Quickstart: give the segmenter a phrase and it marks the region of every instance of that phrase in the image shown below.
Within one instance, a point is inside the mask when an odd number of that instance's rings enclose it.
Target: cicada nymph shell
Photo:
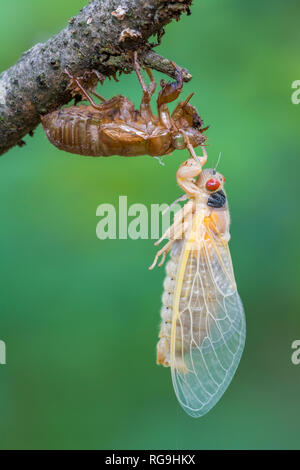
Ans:
[[[147,86],[141,73],[136,51],[134,55],[133,65],[143,92],[141,104],[139,109],[135,109],[134,105],[126,96],[118,95],[110,99],[106,99],[95,92],[94,88],[95,82],[92,75],[87,74],[90,90],[84,88],[83,83],[84,77],[73,77],[67,68],[65,72],[70,79],[68,88],[78,102],[78,95],[89,101],[90,105],[72,106],[54,111],[40,118],[49,141],[58,148],[70,153],[96,157],[101,156],[106,157],[116,155],[130,157],[143,155],[158,156],[170,155],[175,149],[187,148],[191,153],[195,147],[204,143],[206,139],[204,132],[208,127],[203,127],[203,122],[196,110],[189,102],[193,94],[189,95],[184,101],[180,101],[171,115],[167,105],[180,97],[183,85],[183,79],[182,70],[173,62],[175,81],[169,83],[161,82],[161,88],[157,100],[157,116],[152,112],[151,100],[156,88],[156,83],[150,69],[145,68],[151,83]],[[100,100],[101,104],[95,102],[91,94],[95,96]],[[100,81],[99,73],[92,71]]]

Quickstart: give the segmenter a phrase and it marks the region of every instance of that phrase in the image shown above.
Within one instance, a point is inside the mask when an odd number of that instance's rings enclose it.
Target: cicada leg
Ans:
[[[162,213],[162,215],[165,215],[173,206],[179,202],[186,201],[188,198],[189,197],[185,194],[182,195],[170,204]],[[176,214],[177,216],[177,213]]]
[[[192,215],[194,208],[194,199],[199,193],[199,189],[194,178],[199,177],[202,171],[202,166],[206,163],[207,157],[205,149],[203,150],[204,156],[192,158],[182,163],[177,172],[176,176],[178,185],[184,190],[187,196],[187,197],[194,198],[186,204],[174,217],[174,222],[154,245],[157,245],[166,238],[170,238],[169,242],[164,247],[158,251],[152,264],[149,269],[153,269],[157,263],[159,257],[163,256],[159,266],[163,264],[166,256],[175,240],[182,239],[184,235],[190,226],[190,218]]]
[[[193,159],[189,159],[182,163],[179,168],[176,174],[177,184],[185,191],[188,196],[192,197],[199,193],[199,189],[196,184],[194,178],[198,176],[202,172],[202,167],[198,161]]]
[[[207,161],[208,156],[204,145],[201,145],[202,153],[203,151],[203,155],[202,157],[198,156],[197,155],[188,137],[185,133],[184,130],[181,130],[182,135],[183,134],[186,146],[190,154],[194,160],[198,161],[198,162],[201,167],[205,165]]]
[[[199,192],[199,188],[196,184],[194,178],[199,176],[202,171],[202,166],[206,163],[207,159],[207,154],[204,146],[202,146],[203,154],[205,154],[201,157],[198,157],[195,152],[192,146],[188,148],[193,157],[193,158],[187,160],[181,164],[176,174],[177,183],[185,192],[189,197],[195,197]]]
[[[152,264],[149,268],[149,270],[151,270],[155,267],[160,256],[162,256],[162,259],[158,265],[159,267],[164,263],[166,256],[170,250],[175,240],[169,240],[169,242],[156,253],[154,260]]]
[[[174,218],[174,222],[165,232],[159,240],[154,243],[155,246],[159,245],[163,240],[167,238],[171,238],[174,239],[175,237],[175,233],[180,233],[181,236],[185,231],[186,225],[188,222],[189,218],[191,215],[193,210],[194,202],[191,200],[186,204],[175,214]],[[179,231],[180,227],[182,228],[181,232]]]
[[[94,91],[90,91],[91,95],[92,94],[100,100],[104,102],[107,100],[100,95]]]
[[[143,91],[143,95],[140,107],[141,116],[147,120],[152,120],[153,116],[152,110],[150,104],[151,98],[154,93],[156,89],[156,83],[152,73],[149,68],[145,68],[146,72],[150,79],[150,84],[147,86],[141,73],[140,66],[138,59],[137,53],[135,50],[133,58],[133,67],[137,75],[138,79]]]
[[[69,70],[66,67],[65,72],[71,80],[71,85],[75,84],[81,92],[85,98],[89,101],[92,107],[97,110],[101,109],[99,105],[98,106],[89,94],[80,83],[79,79],[70,74]],[[93,94],[103,101],[106,101],[105,98],[94,92],[91,93]]]
[[[168,83],[164,81],[166,80],[161,80],[160,84],[162,89],[159,93],[157,100],[158,110],[160,110],[161,106],[176,100],[179,96],[182,90],[183,84],[183,79],[181,69],[173,62],[171,62],[173,67],[174,67],[175,81]]]
[[[174,242],[183,238],[184,233],[187,228],[188,228],[189,224],[184,222],[182,218],[181,220],[172,225],[169,229],[172,235],[172,239],[171,239],[157,252],[153,262],[151,266],[148,268],[151,270],[155,267],[160,256],[162,256],[162,258],[158,265],[160,267],[161,267],[165,260],[166,256],[170,250]]]
[[[172,128],[172,121],[170,113],[167,104],[177,99],[182,91],[183,83],[183,79],[181,69],[173,62],[171,63],[175,70],[175,81],[168,83],[164,81],[166,80],[161,80],[160,84],[162,89],[159,93],[157,100],[157,105],[159,118],[161,123],[168,128]]]

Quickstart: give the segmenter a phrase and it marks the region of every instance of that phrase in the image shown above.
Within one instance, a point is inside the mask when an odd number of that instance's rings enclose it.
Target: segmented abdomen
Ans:
[[[184,241],[180,240],[175,242],[171,251],[171,257],[166,266],[166,277],[164,283],[164,290],[162,298],[162,303],[161,316],[162,320],[159,335],[160,339],[157,345],[157,363],[166,366],[170,366],[170,342],[173,317],[173,311],[174,293],[176,284],[176,280],[180,257]],[[183,336],[179,335],[180,331],[177,327],[177,335],[175,343],[175,349],[178,342],[181,351],[183,342],[184,349],[189,347],[191,334],[194,328],[191,329],[191,321],[189,312],[184,310],[190,300],[190,294],[197,267],[197,259],[192,256],[190,259],[189,266],[186,270],[182,284],[180,298],[180,309],[183,313],[181,317]]]
[[[187,262],[180,291],[179,303],[178,310],[180,314],[177,318],[176,323],[175,353],[177,367],[180,367],[181,359],[183,365],[183,356],[188,351],[191,346],[191,341],[196,346],[200,346],[206,335],[210,322],[207,318],[207,310],[213,312],[216,299],[212,292],[205,292],[205,285],[200,284],[200,278],[202,269],[201,254],[199,250],[190,252]],[[174,320],[174,295],[181,252],[183,248],[184,240],[180,240],[175,242],[171,251],[171,258],[166,266],[166,277],[164,283],[164,290],[162,298],[162,304],[161,315],[162,321],[159,335],[160,339],[157,346],[157,363],[166,366],[170,366],[170,352],[171,348],[170,343],[172,327],[172,323]]]
[[[97,111],[93,111],[92,107],[82,106],[76,106],[62,109],[53,112],[46,115],[41,118],[43,126],[47,136],[51,143],[60,149],[69,152],[88,156],[111,155],[111,152],[106,149],[104,144],[99,137],[99,125],[101,121],[101,114]]]

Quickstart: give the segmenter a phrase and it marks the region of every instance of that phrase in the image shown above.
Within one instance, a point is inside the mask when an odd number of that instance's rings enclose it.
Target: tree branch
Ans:
[[[174,19],[179,20],[182,13],[188,13],[192,0],[92,0],[90,4],[83,8],[78,16],[71,18],[67,27],[45,43],[39,43],[23,54],[16,64],[0,75],[0,156],[16,144],[21,145],[21,140],[27,133],[31,133],[40,122],[40,116],[54,110],[70,101],[72,97],[70,91],[66,90],[69,80],[64,71],[67,66],[73,75],[82,76],[85,71],[95,69],[105,76],[115,76],[117,71],[127,73],[132,70],[129,51],[138,50],[140,61],[149,67],[173,76],[173,68],[169,59],[161,57],[151,49],[157,44],[147,42],[151,36],[156,35],[159,43],[164,32],[164,26]],[[192,78],[188,71],[183,69],[184,80],[188,81]]]

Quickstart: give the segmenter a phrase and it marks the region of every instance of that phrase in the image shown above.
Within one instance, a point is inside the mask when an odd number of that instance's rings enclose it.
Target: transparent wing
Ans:
[[[242,304],[236,288],[232,266],[231,258],[228,246],[207,223],[204,234],[197,246],[191,245],[186,241],[183,249],[179,268],[181,280],[176,288],[181,291],[175,295],[171,340],[171,366],[173,385],[178,399],[181,405],[188,414],[194,417],[202,416],[210,410],[222,396],[232,379],[239,363],[243,351],[245,339],[245,318]]]

